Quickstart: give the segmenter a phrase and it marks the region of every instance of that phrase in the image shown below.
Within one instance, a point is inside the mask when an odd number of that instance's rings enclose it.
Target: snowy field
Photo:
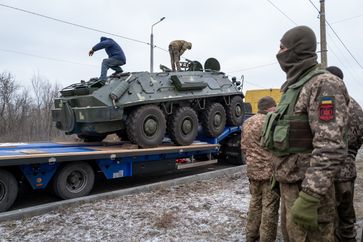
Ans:
[[[231,177],[225,177],[191,183],[151,192],[124,196],[110,200],[105,200],[84,204],[78,207],[71,207],[43,215],[16,221],[4,222],[0,224],[1,241],[63,241],[68,240],[101,241],[244,241],[244,230],[249,198],[248,182],[243,171]]]
[[[50,213],[20,220],[0,223],[0,241],[199,241],[245,241],[245,227],[249,198],[248,183],[244,167],[240,167],[242,171],[229,177],[223,177],[176,186],[151,192],[122,196],[117,198],[88,203],[79,206],[54,211]],[[363,177],[361,172],[356,185],[356,208],[360,226],[362,226],[362,191]],[[363,163],[359,163],[359,173],[363,170]],[[278,231],[278,242],[281,237]]]

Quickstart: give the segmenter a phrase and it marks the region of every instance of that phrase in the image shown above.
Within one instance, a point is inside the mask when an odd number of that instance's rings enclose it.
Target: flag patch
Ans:
[[[319,109],[319,119],[323,121],[330,121],[334,119],[335,117],[335,110],[334,101],[334,97],[322,97],[320,98]]]

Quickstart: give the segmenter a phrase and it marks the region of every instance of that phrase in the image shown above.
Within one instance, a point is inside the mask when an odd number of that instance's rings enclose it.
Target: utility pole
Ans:
[[[323,68],[326,68],[328,64],[327,61],[327,52],[326,33],[326,29],[325,10],[325,0],[320,0],[320,41],[321,59],[321,63]]]

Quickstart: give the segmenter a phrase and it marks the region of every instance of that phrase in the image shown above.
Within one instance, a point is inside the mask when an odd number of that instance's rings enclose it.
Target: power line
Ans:
[[[338,39],[339,41],[343,46],[349,54],[360,67],[362,70],[363,68],[363,67],[358,61],[352,53],[345,44],[336,32],[332,27],[330,23],[329,23],[326,18],[325,21],[326,25],[327,24],[334,34]],[[320,11],[311,0],[309,0],[309,1],[318,12],[320,15]]]
[[[293,23],[296,25],[299,25],[293,20],[279,8],[273,3],[269,0],[267,0],[270,4],[282,14],[287,18]]]
[[[340,23],[343,22],[347,21],[361,17],[363,17],[363,13],[362,15],[359,15],[348,18],[343,19],[339,20],[336,21],[331,23],[332,24]]]
[[[82,25],[74,23],[60,19],[52,17],[34,12],[27,10],[11,6],[3,4],[0,3],[0,6],[15,10],[19,11],[33,15],[44,18],[70,25],[93,31],[109,35],[114,36],[132,41],[148,45],[150,45],[150,43],[132,38],[124,36],[118,34],[114,34],[109,32],[103,31],[95,28]]]
[[[273,62],[273,63],[264,64],[256,66],[248,67],[243,69],[232,71],[227,72],[229,73],[233,73],[247,71],[255,69],[258,69],[273,65],[277,64],[277,62]]]
[[[320,15],[320,11],[311,0],[309,0],[309,1],[318,12]]]
[[[358,61],[352,53],[345,44],[339,36],[332,27],[329,22],[326,21],[326,22],[330,28],[333,32],[334,34],[338,39],[343,46],[347,51],[349,54],[360,67],[362,70],[363,68],[363,67]]]
[[[73,64],[89,66],[95,67],[97,65],[93,65],[82,63],[76,62],[60,59],[49,57],[33,54],[19,51],[11,50],[4,49],[0,48],[0,51],[11,53],[13,53],[23,55],[39,58],[48,60],[60,62]]]
[[[357,79],[354,73],[351,69],[352,69],[350,65],[349,65],[345,55],[342,55],[344,59],[344,61],[341,60],[335,52],[332,47],[333,46],[328,45],[328,47],[329,49],[340,63],[343,66],[341,67],[345,67],[346,69],[350,74],[353,80],[360,86],[362,86],[362,85]],[[329,32],[327,32],[332,41],[331,41],[337,48],[337,45],[333,39]],[[339,48],[338,49],[339,51]]]

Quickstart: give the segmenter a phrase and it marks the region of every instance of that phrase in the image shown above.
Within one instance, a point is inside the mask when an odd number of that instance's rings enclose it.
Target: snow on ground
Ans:
[[[233,177],[225,177],[176,186],[151,192],[124,196],[110,200],[103,200],[55,211],[47,214],[15,221],[4,222],[0,224],[1,241],[47,241],[51,240],[126,241],[244,241],[244,229],[249,200],[248,181],[245,177],[245,172],[236,173]]]
[[[245,173],[245,168],[241,166],[241,171],[229,177],[222,177],[180,185],[144,193],[122,196],[117,198],[97,201],[54,211],[50,213],[42,215],[15,221],[0,222],[0,241],[145,241],[151,241],[155,242],[164,241],[245,241],[245,227],[249,201],[248,180]],[[355,203],[360,234],[361,232],[363,213],[363,172],[363,161],[359,161],[358,166],[358,177],[356,183],[356,192]],[[278,239],[282,238],[278,229]]]

